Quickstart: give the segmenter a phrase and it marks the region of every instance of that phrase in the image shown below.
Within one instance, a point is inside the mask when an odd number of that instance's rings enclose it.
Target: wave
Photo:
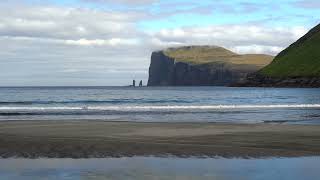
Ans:
[[[265,120],[262,122],[267,124],[272,123],[279,123],[277,124],[286,123],[307,123],[307,122],[311,123],[315,123],[319,124],[319,120],[308,119],[304,119],[294,120],[290,119],[292,120]]]
[[[5,101],[1,101],[3,102],[0,102],[0,105],[31,105],[32,103],[33,102],[23,101],[17,101],[11,102],[7,101],[9,102]]]
[[[45,105],[54,104],[105,104],[103,103],[108,104],[108,103],[112,104],[129,103],[127,104],[134,103],[190,103],[193,101],[183,100],[158,100],[138,99],[115,99],[113,100],[89,100],[63,101],[0,101],[0,105],[26,105],[47,104]]]
[[[119,111],[148,110],[215,110],[242,109],[266,109],[289,108],[320,108],[320,104],[284,104],[280,105],[193,105],[187,106],[185,105],[181,106],[177,105],[171,106],[173,105],[163,106],[124,106],[126,105],[120,106],[70,106],[48,107],[37,107],[29,106],[9,107],[11,106],[5,107],[0,107],[0,111],[12,111],[16,110],[21,111],[26,111],[30,110],[37,111],[42,111],[46,110],[50,111],[55,111],[62,110],[60,111],[75,110],[81,110],[85,111],[94,110],[106,110]]]

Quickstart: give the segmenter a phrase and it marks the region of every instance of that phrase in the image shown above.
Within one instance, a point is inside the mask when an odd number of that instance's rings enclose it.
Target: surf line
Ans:
[[[172,109],[177,110],[184,110],[195,109],[193,110],[200,109],[210,109],[215,110],[215,109],[219,110],[220,109],[262,109],[285,108],[320,108],[320,104],[281,104],[277,105],[192,105],[188,106],[180,105],[172,105],[164,106],[166,105],[152,106],[98,106],[79,106],[69,107],[65,106],[57,107],[32,107],[28,106],[10,107],[0,107],[0,111],[4,111],[27,110],[32,110],[36,111],[49,110],[55,111],[56,110],[117,110],[121,111],[126,110],[168,110]]]

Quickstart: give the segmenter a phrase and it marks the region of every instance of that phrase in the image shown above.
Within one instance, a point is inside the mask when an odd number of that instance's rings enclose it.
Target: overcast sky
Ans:
[[[128,85],[134,79],[147,81],[151,52],[172,46],[193,45],[213,45],[222,46],[238,53],[264,53],[274,55],[303,35],[311,28],[320,22],[320,0],[250,0],[119,0],[0,0],[0,86],[17,86],[92,85]]]

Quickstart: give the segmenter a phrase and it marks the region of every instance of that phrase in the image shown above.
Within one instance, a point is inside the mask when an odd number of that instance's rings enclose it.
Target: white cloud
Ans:
[[[246,54],[270,54],[274,55],[283,50],[284,48],[285,47],[275,46],[270,46],[258,45],[252,44],[254,45],[240,46],[231,47],[231,50],[235,52]]]
[[[217,25],[219,26],[195,27],[189,27],[170,29],[163,29],[157,32],[149,34],[152,38],[151,43],[159,47],[174,45],[217,45],[232,49],[239,53],[266,53],[274,55],[296,40],[307,32],[307,29],[303,27],[283,28],[275,27],[273,28],[261,26],[247,25]]]
[[[116,0],[118,1],[110,0],[82,0],[87,2],[102,3],[110,3],[121,4],[132,5],[136,5],[151,4],[158,1],[159,0]]]
[[[74,45],[87,46],[104,46],[111,45],[109,46],[127,45],[137,45],[138,43],[139,42],[135,39],[127,39],[115,38],[111,38],[113,39],[105,40],[100,39],[90,40],[85,39],[73,40],[65,40],[66,44]]]
[[[107,39],[114,38],[129,37],[137,33],[135,27],[135,23],[137,19],[141,18],[142,15],[138,13],[127,13],[98,11],[94,10],[77,8],[47,7],[34,7],[26,6],[19,9],[16,7],[2,7],[0,13],[0,36],[15,36],[38,37],[46,38],[67,39],[71,39],[75,40],[84,38],[89,39]]]
[[[314,9],[320,9],[320,1],[318,0],[299,0],[295,2],[294,1],[294,5],[301,8]]]

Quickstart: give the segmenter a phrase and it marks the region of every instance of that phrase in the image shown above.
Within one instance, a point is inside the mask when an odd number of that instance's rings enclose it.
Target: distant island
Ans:
[[[298,40],[280,53],[275,57],[263,54],[247,54],[241,55],[233,52],[222,47],[214,46],[188,46],[173,48],[169,48],[165,50],[153,52],[151,56],[151,63],[149,69],[149,75],[148,86],[241,86],[264,87],[320,87],[320,24],[319,24]]]
[[[153,52],[151,58],[151,64],[149,70],[149,75],[148,86],[227,86],[245,79],[248,74],[255,72],[268,64],[272,61],[273,56],[261,54],[252,54],[240,55],[221,47],[215,46],[183,46],[185,47],[171,48],[161,51]]]

